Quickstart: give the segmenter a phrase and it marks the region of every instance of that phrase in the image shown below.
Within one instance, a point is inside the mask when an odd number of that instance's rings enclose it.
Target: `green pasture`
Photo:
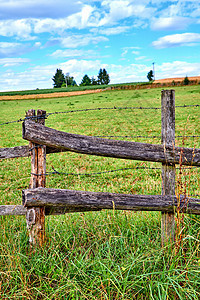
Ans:
[[[173,245],[168,249],[161,249],[160,212],[129,212],[109,211],[67,214],[62,216],[46,216],[46,228],[47,242],[44,248],[32,252],[29,248],[25,217],[14,216],[0,217],[0,294],[3,299],[120,299],[200,299],[200,282],[199,231],[200,217],[193,215],[184,215],[182,221],[182,239],[178,246]],[[161,170],[151,168],[161,168],[161,164],[84,155],[68,152],[47,155],[47,172],[52,172],[53,168],[60,172],[77,174],[76,176],[64,175],[55,175],[47,176],[46,187],[79,190],[139,194],[161,194]],[[62,131],[93,136],[120,136],[116,139],[160,144],[161,126],[161,110],[120,110],[116,109],[66,113],[50,115],[46,121],[46,126]],[[42,109],[50,113],[103,107],[107,108],[120,107],[161,107],[161,88],[153,89],[110,91],[94,94],[61,98],[6,101],[0,101],[0,123],[17,120],[24,117],[28,109]],[[21,204],[21,190],[28,188],[30,177],[30,158],[17,158],[0,161],[0,204]],[[200,139],[186,135],[200,135],[200,107],[177,108],[176,113],[176,135],[185,137],[176,137],[176,145],[180,146],[200,148]],[[177,168],[177,192],[186,190],[187,195],[200,195],[199,168],[188,168],[181,171]],[[20,122],[0,126],[0,147],[11,147],[29,144],[22,137],[22,124]],[[200,85],[195,86],[176,87],[176,106],[200,104]],[[92,176],[85,176],[80,174],[117,170],[124,168],[134,168],[129,170],[118,171]],[[133,170],[141,166],[147,169]],[[145,136],[149,138],[140,138],[134,136]],[[181,237],[177,232],[177,240]]]
[[[105,89],[109,87],[114,87],[128,85],[146,85],[150,83],[148,82],[133,82],[131,83],[115,84],[103,85],[99,85],[81,86],[71,86],[64,88],[56,88],[42,89],[28,90],[18,91],[14,91],[0,92],[0,97],[8,95],[8,96],[17,95],[29,95],[36,94],[34,95],[41,94],[45,94],[61,92],[83,91],[87,90],[104,89]],[[1,97],[0,99],[1,101]]]

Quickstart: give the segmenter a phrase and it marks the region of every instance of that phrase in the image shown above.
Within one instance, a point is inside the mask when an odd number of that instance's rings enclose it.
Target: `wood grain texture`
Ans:
[[[11,215],[25,215],[27,210],[27,208],[26,208],[22,205],[0,205],[0,216]]]
[[[21,157],[28,157],[30,154],[29,150],[29,146],[17,146],[19,147],[4,148],[0,148],[0,159],[7,159]]]
[[[25,146],[19,146],[8,148],[0,148],[0,159],[8,159],[22,157],[29,157],[31,154],[29,150],[31,148],[27,145],[28,146],[24,145]],[[58,149],[54,148],[46,147],[46,154],[57,153],[62,152],[62,150],[57,148]]]
[[[68,213],[81,212],[94,211],[98,211],[102,209],[90,209],[82,207],[75,208],[57,207],[46,207],[45,210],[45,215],[60,215]],[[25,216],[27,212],[28,209],[22,205],[0,205],[0,216],[14,216],[21,215]]]
[[[164,147],[164,148],[170,146],[175,149],[175,90],[163,90],[161,93],[161,141]],[[162,246],[166,245],[173,242],[175,238],[175,218],[174,213],[166,212],[165,214],[163,211],[161,219],[161,240]],[[175,175],[176,173],[175,164],[162,163],[162,195],[171,195],[171,196],[175,195]]]
[[[23,190],[23,204],[27,207],[37,206],[39,207],[43,206],[51,208],[57,208],[62,207],[68,209],[76,209],[80,208],[91,209],[105,209],[128,210],[141,211],[139,210],[150,211],[160,211],[173,212],[176,210],[177,200],[175,196],[173,197],[169,195],[164,196],[160,195],[142,195],[122,194],[106,193],[94,192],[78,191],[58,189],[40,188]],[[187,213],[200,214],[200,199],[190,198],[185,198],[185,196],[181,196],[181,210]]]
[[[45,187],[45,183],[46,163],[46,146],[36,145],[38,144],[31,141],[30,140],[29,144],[31,155],[31,171],[30,188]],[[29,231],[29,241],[31,245],[37,245],[41,246],[44,244],[45,236],[45,207],[33,207],[27,209],[26,215],[27,227]],[[35,111],[30,109],[27,113],[27,116],[35,116]],[[37,112],[37,116],[41,116],[46,114],[46,111],[38,110]],[[38,119],[37,122],[44,126],[44,119]],[[42,174],[39,176],[34,174]]]
[[[23,138],[31,141],[35,143],[45,145],[49,147],[61,149],[63,151],[69,151],[92,155],[102,156],[145,161],[153,161],[157,162],[178,164],[179,162],[181,147],[173,147],[166,145],[158,145],[143,143],[125,141],[111,140],[68,133],[49,128],[32,121],[25,121],[23,124]],[[200,166],[200,149],[187,148],[183,148],[183,165],[189,165]]]

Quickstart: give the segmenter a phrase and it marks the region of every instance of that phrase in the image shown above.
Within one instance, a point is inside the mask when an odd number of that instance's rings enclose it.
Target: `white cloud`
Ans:
[[[150,60],[146,58],[148,57],[144,56],[140,56],[135,58],[136,61],[143,60]]]
[[[94,28],[89,31],[97,34],[109,35],[107,36],[112,35],[117,35],[125,32],[129,30],[131,28],[128,26],[116,26],[118,27],[105,28],[105,27],[101,29]]]
[[[1,49],[5,49],[8,50],[8,48],[15,48],[20,46],[22,44],[18,43],[4,42],[0,42],[0,47]]]
[[[110,72],[109,72],[111,80],[111,83],[120,83],[124,82],[124,83],[128,82],[147,81],[146,74],[147,74],[149,70],[149,66],[148,66],[144,64],[131,64],[127,66],[121,65],[113,65],[113,64],[109,66]]]
[[[0,42],[0,57],[7,57],[16,56],[22,54],[25,50],[26,46],[20,43],[12,42]]]
[[[73,48],[82,47],[91,44],[97,44],[101,42],[107,42],[108,40],[108,38],[101,36],[94,36],[89,34],[87,35],[74,35],[66,37],[56,39],[59,41],[60,41],[61,45],[66,48]]]
[[[124,55],[128,54],[129,50],[131,50],[135,49],[133,52],[132,50],[132,54],[138,55],[139,53],[139,51],[134,51],[136,50],[139,50],[141,48],[139,47],[135,46],[137,47],[124,47],[122,48],[123,52],[122,52],[121,56],[126,56]]]
[[[42,43],[41,45],[41,42],[35,42],[34,46],[37,47],[41,47]]]
[[[17,66],[24,63],[29,63],[30,61],[29,59],[23,58],[1,58],[0,61],[0,66],[1,64],[4,68],[5,67]]]
[[[131,53],[135,55],[139,55],[140,52],[138,51],[132,51]]]
[[[22,40],[31,40],[36,38],[31,36],[32,29],[31,22],[25,19],[20,19],[22,20],[6,20],[0,21],[0,35],[3,36],[9,37],[16,36],[20,38]]]
[[[160,65],[156,65],[156,78],[159,79],[168,78],[185,77],[186,75],[189,76],[200,76],[200,63],[190,63],[183,61],[175,61],[173,62],[164,62],[164,63]]]
[[[200,34],[196,33],[186,33],[182,34],[179,34],[169,35],[159,38],[156,42],[155,40],[152,44],[154,47],[159,49],[172,47],[189,46],[194,46],[195,44],[200,42]]]
[[[58,49],[49,56],[51,56],[55,58],[72,58],[76,57],[83,58],[90,58],[90,59],[97,56],[96,52],[92,50],[83,50],[73,49],[62,50]]]
[[[153,19],[151,23],[151,28],[154,30],[182,30],[186,28],[191,22],[191,19],[188,18],[175,16],[176,17],[166,17],[168,18],[161,17],[156,19],[156,18]]]
[[[136,18],[147,19],[152,17],[152,14],[157,10],[153,7],[147,7],[140,2],[139,5],[137,1],[137,3],[130,3],[133,1],[125,1],[119,0],[115,1],[103,1],[101,6],[105,6],[107,9],[108,13],[106,13],[104,17],[100,20],[98,26],[103,26],[109,24],[113,24],[123,19],[130,18],[128,17]]]
[[[55,19],[51,18],[38,19],[34,19],[34,32],[38,34],[39,33],[50,32],[48,33],[56,32],[61,33],[65,31],[67,29],[76,28],[81,29],[86,27],[89,26],[89,20],[91,15],[93,11],[92,7],[88,5],[85,5],[80,12],[73,14],[65,18],[59,18]]]

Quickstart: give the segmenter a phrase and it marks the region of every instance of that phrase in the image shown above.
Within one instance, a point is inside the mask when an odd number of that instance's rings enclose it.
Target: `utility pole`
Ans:
[[[155,66],[154,68],[155,62],[151,63],[153,64],[153,75],[155,81]]]

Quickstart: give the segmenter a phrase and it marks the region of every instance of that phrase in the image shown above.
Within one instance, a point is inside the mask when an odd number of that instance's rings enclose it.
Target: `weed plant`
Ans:
[[[165,249],[161,249],[160,212],[113,211],[78,213],[46,217],[46,243],[44,248],[29,249],[25,217],[14,216],[0,217],[0,291],[1,299],[108,299],[112,300],[145,299],[199,299],[200,295],[199,216],[185,214],[178,233],[182,232],[181,241],[177,252],[177,242]],[[47,171],[52,171],[52,166],[59,171],[69,173],[77,173],[77,176],[57,175],[48,176],[46,186],[50,188],[63,188],[80,190],[138,194],[161,194],[161,170],[148,168],[160,168],[162,164],[98,157],[66,152],[47,155]],[[149,136],[149,138],[117,138],[120,139],[160,144],[160,138],[150,138],[161,135],[161,110],[104,110],[52,115],[46,121],[46,126],[67,132],[95,136]],[[160,89],[134,91],[108,91],[100,94],[77,96],[69,98],[14,101],[0,101],[0,123],[23,118],[28,109],[43,109],[49,112],[101,107],[128,106],[160,107]],[[21,190],[28,188],[30,177],[30,157],[0,161],[0,176],[1,204],[21,204]],[[176,108],[176,135],[200,135],[199,119],[200,115],[199,107]],[[198,168],[182,169],[183,175],[180,175],[180,167],[177,171],[177,178],[180,183],[176,191],[181,189],[191,195],[200,195],[199,172]],[[0,126],[0,147],[11,147],[28,144],[22,137],[20,122],[7,125]],[[200,86],[176,87],[176,105],[199,104]],[[176,145],[200,148],[199,138],[182,138],[176,138]],[[81,176],[80,173],[89,173],[136,167],[137,166],[147,167],[147,169],[127,170],[93,176]]]

